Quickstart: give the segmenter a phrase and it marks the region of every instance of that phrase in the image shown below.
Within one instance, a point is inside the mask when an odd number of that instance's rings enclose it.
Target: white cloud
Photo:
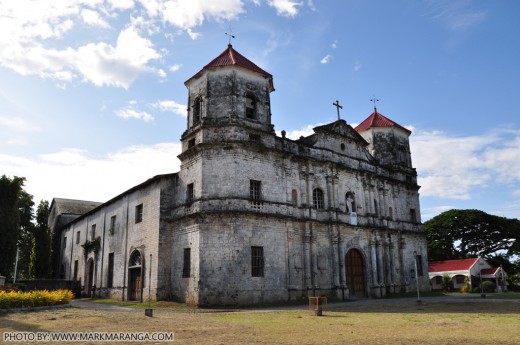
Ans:
[[[180,104],[172,100],[165,100],[152,104],[152,106],[161,110],[162,111],[167,111],[175,113],[183,117],[187,117],[187,106],[182,104]]]
[[[86,151],[72,148],[49,154],[43,155],[34,159],[0,154],[0,164],[3,168],[4,173],[10,176],[16,175],[26,177],[26,191],[35,196],[34,201],[45,200],[50,200],[54,197],[59,197],[98,201],[106,201],[132,187],[156,175],[177,172],[179,168],[179,163],[176,157],[181,151],[181,143],[160,143],[152,146],[133,146],[96,158],[89,155]]]
[[[213,0],[201,0],[197,1],[189,0],[168,0],[161,2],[150,0],[141,0],[141,2],[147,10],[149,15],[153,17],[158,16],[162,18],[167,23],[171,24],[176,27],[186,30],[193,28],[202,24],[205,19],[214,19],[218,21],[229,20],[235,19],[239,15],[244,12],[242,0],[221,0],[217,2]]]
[[[175,72],[179,70],[182,65],[178,64],[173,64],[175,65],[170,66],[169,70],[172,72]]]
[[[6,128],[10,131],[29,132],[39,131],[41,130],[37,127],[27,122],[24,118],[18,117],[0,117],[0,127],[4,127]]]
[[[110,28],[110,26],[99,14],[99,13],[93,10],[89,9],[82,9],[80,13],[80,15],[83,21],[84,22],[89,25],[102,28]]]
[[[277,14],[282,16],[293,17],[297,15],[298,13],[298,6],[302,6],[301,2],[299,2],[291,0],[268,0],[268,5],[276,9]]]
[[[191,28],[189,28],[186,30],[191,39],[194,40],[198,39],[201,35],[200,33],[193,32]]]
[[[337,48],[337,42],[339,41],[335,40],[331,45],[332,48],[335,49]]]
[[[331,58],[332,58],[330,54],[328,54],[320,60],[320,63],[323,64],[327,64],[329,63]]]
[[[413,163],[418,172],[418,181],[421,186],[421,195],[452,199],[469,200],[477,188],[485,188],[497,182],[514,184],[520,182],[520,131],[497,130],[477,136],[456,137],[440,132],[429,132],[419,131],[410,137]]]
[[[143,111],[138,111],[130,106],[116,111],[115,114],[119,117],[126,119],[137,119],[141,120],[141,119],[146,122],[150,122],[154,120],[153,116],[147,112]]]
[[[428,14],[432,19],[440,21],[444,26],[453,31],[465,31],[475,26],[484,20],[487,14],[483,11],[477,11],[470,8],[471,2],[464,0],[455,1],[447,0],[428,0],[429,12]]]
[[[354,65],[353,70],[355,72],[359,71],[361,69],[362,65],[360,62],[356,61]]]
[[[301,129],[294,130],[290,130],[286,132],[286,137],[290,139],[295,140],[300,139],[301,135],[305,137],[314,134],[313,128],[314,128],[323,124],[315,124],[313,125],[308,125],[305,127]],[[281,131],[277,131],[277,135],[281,137]]]

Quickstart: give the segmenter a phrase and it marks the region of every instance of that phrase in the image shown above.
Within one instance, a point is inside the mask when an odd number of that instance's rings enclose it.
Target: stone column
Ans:
[[[338,245],[339,239],[339,234],[337,230],[337,225],[332,225],[331,227],[332,239],[331,237],[333,255],[332,256],[333,280],[333,284],[335,288],[338,288],[340,284],[340,274],[339,251]]]
[[[311,250],[310,246],[311,238],[310,229],[309,231],[308,226],[306,223],[306,228],[303,237],[304,260],[304,275],[305,289],[309,289],[312,285],[311,276]]]
[[[377,264],[377,258],[376,247],[377,243],[375,238],[370,242],[371,256],[372,280],[372,286],[373,292],[376,297],[378,296],[378,291],[377,287],[378,283]]]
[[[380,293],[380,297],[383,297],[384,293],[383,289],[381,289],[381,288],[385,283],[384,267],[383,256],[383,245],[382,241],[384,241],[380,238],[379,237],[377,244],[377,248],[376,253],[377,251],[378,269],[378,275],[379,279],[378,283],[380,287]]]

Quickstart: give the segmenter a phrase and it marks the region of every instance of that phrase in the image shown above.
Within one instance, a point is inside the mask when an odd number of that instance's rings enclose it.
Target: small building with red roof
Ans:
[[[473,287],[471,282],[477,282],[477,286],[482,278],[483,281],[491,281],[495,283],[497,287],[497,291],[503,291],[506,289],[505,280],[507,273],[500,267],[492,267],[486,260],[481,257],[471,258],[451,260],[437,261],[429,262],[428,269],[431,285],[433,290],[437,290],[442,289],[442,277],[448,275],[451,279],[452,285],[454,289],[461,289],[465,284],[468,276],[471,291]]]

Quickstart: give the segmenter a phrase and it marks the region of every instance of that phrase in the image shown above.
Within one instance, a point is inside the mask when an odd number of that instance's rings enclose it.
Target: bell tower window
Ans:
[[[194,102],[193,107],[193,125],[195,125],[199,123],[201,118],[202,108],[202,101],[200,97],[197,97]]]
[[[246,118],[251,119],[255,119],[256,117],[256,101],[254,96],[250,94],[247,94],[246,97],[246,102],[245,106],[246,110]]]

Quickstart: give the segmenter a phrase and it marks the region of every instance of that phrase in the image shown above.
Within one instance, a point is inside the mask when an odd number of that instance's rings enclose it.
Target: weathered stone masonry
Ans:
[[[197,305],[247,304],[298,299],[317,294],[341,298],[367,296],[380,297],[390,293],[415,290],[414,258],[418,259],[419,268],[426,267],[427,258],[425,237],[421,223],[416,171],[412,167],[408,137],[410,132],[376,111],[355,129],[342,120],[314,128],[315,134],[295,140],[277,136],[272,125],[269,94],[274,90],[272,76],[229,47],[184,84],[188,87],[188,106],[187,129],[182,136],[181,167],[179,173],[157,176],[84,214],[64,227],[61,233],[61,265],[64,277],[81,279],[86,294],[96,285],[96,294],[124,299],[145,299],[150,284],[153,299],[174,299]],[[94,223],[99,235],[99,248],[87,252],[81,245],[87,242]],[[429,290],[428,277],[418,269],[420,289]],[[113,215],[117,221],[113,230],[110,224]],[[142,220],[137,219],[141,204]],[[79,231],[80,241],[75,243]]]

